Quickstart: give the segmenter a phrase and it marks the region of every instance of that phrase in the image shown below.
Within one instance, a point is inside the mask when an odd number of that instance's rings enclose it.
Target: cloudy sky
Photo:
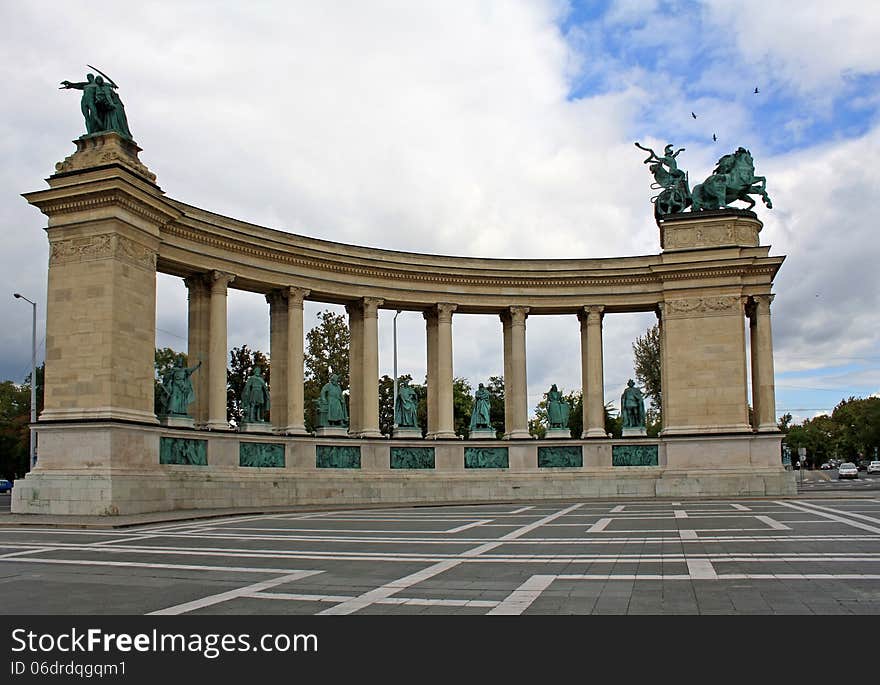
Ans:
[[[0,379],[23,380],[30,367],[31,310],[13,291],[36,300],[45,312],[47,249],[44,217],[19,196],[39,188],[84,129],[77,92],[58,90],[59,80],[83,80],[88,62],[115,79],[142,157],[169,196],[203,208],[280,230],[362,245],[430,253],[506,257],[597,257],[658,253],[659,235],[651,215],[649,176],[633,140],[660,149],[667,141],[687,149],[677,159],[693,178],[705,178],[718,158],[742,145],[750,149],[775,205],[771,211],[759,206],[763,243],[787,258],[776,281],[773,316],[778,411],[805,418],[831,409],[840,398],[880,392],[880,254],[877,215],[880,187],[870,170],[880,161],[880,15],[867,0],[620,1],[502,0],[340,0],[333,2],[119,2],[0,2],[0,69],[4,85],[0,121]],[[568,391],[580,384],[578,323],[574,317],[531,317],[528,322],[529,392],[533,405],[553,382]],[[455,373],[477,383],[502,371],[501,325],[494,317],[456,316],[454,326]],[[605,400],[617,402],[632,371],[631,342],[655,321],[652,314],[605,317]],[[268,309],[261,297],[232,290],[229,300],[229,344],[268,350]],[[186,292],[180,280],[160,275],[157,345],[186,349]],[[425,376],[424,321],[412,311],[399,316],[399,371]],[[392,312],[381,312],[380,370],[392,372]],[[323,306],[312,302],[306,309],[308,327]],[[39,321],[38,342],[42,356],[44,323]]]

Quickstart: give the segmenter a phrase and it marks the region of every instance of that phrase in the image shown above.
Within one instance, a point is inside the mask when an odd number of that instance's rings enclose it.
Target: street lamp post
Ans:
[[[36,302],[32,301],[19,293],[14,293],[15,298],[24,300],[32,305],[32,363],[31,386],[31,398],[29,436],[29,470],[35,466],[36,460],[35,427],[37,418],[36,411],[36,357],[37,353],[36,346]]]
[[[397,426],[396,415],[396,404],[398,392],[398,379],[397,356],[397,318],[400,314],[402,310],[397,310],[393,318],[393,377],[394,375],[393,390],[392,419],[392,425],[395,429]]]

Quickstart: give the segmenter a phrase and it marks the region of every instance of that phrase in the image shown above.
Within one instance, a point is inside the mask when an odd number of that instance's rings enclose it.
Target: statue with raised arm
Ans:
[[[564,401],[562,393],[557,388],[556,384],[553,384],[546,395],[548,420],[550,429],[564,429],[568,428],[570,412],[570,405]]]
[[[399,384],[397,397],[397,401],[394,412],[395,425],[400,428],[418,428],[417,410],[418,408],[418,398],[416,390],[409,385],[407,379],[402,379]]]
[[[164,374],[161,387],[163,395],[160,401],[163,411],[163,415],[170,416],[188,416],[188,407],[195,399],[195,394],[190,376],[202,365],[201,360],[194,366],[186,369],[183,356],[178,356],[173,367]]]
[[[623,421],[622,428],[633,428],[637,429],[644,428],[646,418],[643,395],[640,389],[636,387],[634,381],[630,378],[621,398],[621,413]]]
[[[680,148],[674,151],[672,144],[665,145],[663,156],[658,155],[650,148],[643,146],[636,142],[635,146],[650,153],[643,163],[650,165],[649,169],[654,177],[652,189],[662,191],[651,200],[655,205],[655,218],[659,218],[667,214],[682,212],[691,204],[691,195],[688,182],[688,176],[686,172],[678,168],[675,158],[686,148]]]
[[[470,430],[473,431],[481,429],[491,429],[490,412],[490,393],[481,382],[475,392],[473,406],[470,422]]]
[[[111,78],[96,68],[88,65],[100,74],[96,78],[92,73],[88,73],[85,82],[73,82],[66,80],[61,82],[61,88],[82,90],[81,109],[86,122],[87,135],[114,131],[127,138],[132,139],[123,104],[117,93],[118,86]]]
[[[247,379],[242,392],[243,421],[247,423],[265,423],[265,414],[270,408],[269,388],[262,376],[261,367],[257,365],[254,367],[252,375]]]

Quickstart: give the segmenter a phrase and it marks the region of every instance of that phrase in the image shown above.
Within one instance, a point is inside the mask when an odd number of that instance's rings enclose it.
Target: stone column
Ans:
[[[210,327],[208,349],[209,354],[208,407],[208,420],[205,427],[209,430],[228,430],[227,408],[227,285],[235,279],[234,275],[219,271],[214,271],[209,274],[210,284]]]
[[[362,344],[364,327],[363,322],[363,306],[359,303],[352,303],[345,306],[349,319],[350,343],[349,350],[349,434],[354,437],[358,436],[363,425],[361,416],[362,398],[362,385],[361,381],[363,362]]]
[[[269,292],[265,297],[270,309],[270,357],[271,371],[270,390],[271,402],[270,417],[274,432],[282,432],[287,424],[288,368],[289,361],[288,352],[288,330],[289,316],[288,303],[285,290],[281,289],[276,289]]]
[[[759,356],[757,348],[757,340],[758,336],[756,330],[757,326],[756,307],[754,300],[748,297],[743,297],[743,303],[745,314],[749,322],[749,332],[751,372],[751,384],[752,396],[751,400],[752,410],[751,425],[754,430],[758,430],[760,409],[759,408],[760,403],[759,382]]]
[[[434,438],[438,430],[438,399],[437,394],[438,386],[438,313],[436,308],[423,313],[426,323],[427,386],[427,418],[426,437]]]
[[[379,425],[379,399],[378,376],[379,372],[378,351],[378,308],[384,301],[377,298],[364,298],[362,307],[363,317],[363,330],[362,349],[363,359],[360,382],[361,388],[361,406],[360,417],[362,422],[359,437],[382,437]]]
[[[296,287],[290,287],[287,292],[288,315],[287,320],[288,325],[286,338],[287,352],[286,406],[287,422],[283,432],[287,434],[298,435],[303,435],[307,434],[304,424],[304,356],[303,337],[304,333],[303,316],[303,300],[310,294],[309,290]]]
[[[436,405],[435,415],[436,421],[436,429],[428,436],[437,439],[452,439],[456,437],[454,424],[453,403],[453,361],[452,316],[457,306],[453,304],[442,303],[437,305],[436,363],[435,372],[433,398]],[[429,379],[429,388],[433,385]]]
[[[528,408],[526,354],[526,320],[529,307],[511,307],[501,315],[504,334],[505,400],[505,439],[523,439],[530,438],[528,427]]]
[[[755,409],[758,430],[762,432],[772,432],[779,431],[776,420],[774,368],[770,311],[770,305],[774,297],[773,295],[754,295],[753,299],[755,304],[754,329],[754,336],[751,341],[753,366],[753,379],[757,377],[757,405]]]
[[[210,316],[210,289],[204,273],[183,279],[188,291],[188,365],[192,366],[201,361],[203,365],[191,377],[194,393],[194,401],[188,408],[196,426],[204,426],[208,421],[208,380],[210,376],[208,347]]]
[[[608,438],[605,428],[602,334],[602,322],[604,307],[592,305],[583,307],[583,311],[578,314],[581,324],[581,344],[583,392],[583,431],[582,438]]]
[[[655,312],[658,320],[660,347],[660,359],[661,367],[660,371],[661,417],[661,426],[666,426],[666,417],[665,408],[666,404],[662,399],[666,397],[667,391],[666,387],[667,379],[667,349],[664,332],[665,328],[664,321],[664,303],[658,303],[657,308]]]

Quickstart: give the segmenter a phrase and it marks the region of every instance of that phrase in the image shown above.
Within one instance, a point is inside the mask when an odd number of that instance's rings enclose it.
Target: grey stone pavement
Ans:
[[[393,508],[297,509],[244,512],[180,512],[105,520],[33,518],[0,513],[0,577],[3,614],[404,614],[880,614],[880,487],[839,484],[820,478],[828,488],[802,486],[796,498],[669,500],[597,500]]]

